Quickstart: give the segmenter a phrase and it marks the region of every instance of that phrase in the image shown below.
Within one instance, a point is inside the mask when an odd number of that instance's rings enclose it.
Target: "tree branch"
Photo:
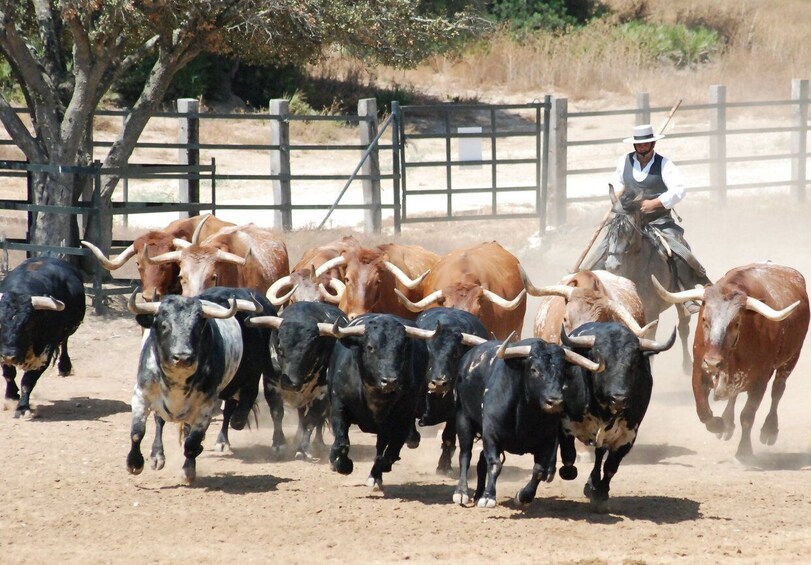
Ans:
[[[0,92],[0,120],[13,140],[31,162],[37,162],[41,163],[45,161],[44,156],[35,138],[33,137],[20,118],[18,114],[10,105],[4,95]]]

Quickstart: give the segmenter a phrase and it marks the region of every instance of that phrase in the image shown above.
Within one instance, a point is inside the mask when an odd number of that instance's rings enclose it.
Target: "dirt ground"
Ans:
[[[757,464],[746,466],[733,459],[739,432],[727,443],[708,433],[696,417],[688,376],[681,373],[679,352],[671,350],[654,361],[654,396],[636,445],[613,480],[609,513],[593,514],[581,491],[591,463],[584,449],[578,480],[540,485],[537,500],[523,509],[512,502],[516,491],[528,480],[531,457],[508,455],[499,483],[496,509],[463,508],[452,504],[455,479],[434,475],[439,446],[436,427],[423,429],[420,448],[407,451],[386,477],[385,496],[371,493],[365,484],[373,455],[373,437],[352,428],[354,474],[345,477],[330,471],[324,452],[319,463],[269,460],[271,431],[265,403],[260,404],[258,427],[231,434],[233,453],[213,452],[215,420],[198,461],[198,480],[191,488],[181,484],[182,449],[175,441],[174,425],[168,428],[166,469],[130,476],[124,467],[129,445],[129,405],[142,332],[126,312],[100,317],[90,312],[70,344],[76,375],[61,379],[52,368],[41,379],[31,399],[38,416],[30,421],[13,419],[11,410],[0,413],[1,488],[0,493],[0,559],[3,563],[256,562],[311,563],[469,562],[522,563],[537,561],[560,563],[780,563],[807,562],[811,556],[811,498],[811,410],[811,348],[807,348],[789,382],[780,410],[780,437],[772,448],[757,443],[768,397],[759,411],[754,433]],[[720,210],[710,200],[695,196],[679,206],[688,239],[714,280],[733,266],[766,259],[789,265],[811,277],[811,204],[796,204],[786,196],[733,198]],[[573,210],[572,223],[537,242],[532,222],[513,222],[507,234],[503,223],[453,226],[459,244],[497,238],[520,257],[536,283],[554,282],[571,268],[606,207]],[[450,225],[406,228],[404,240],[443,250]],[[291,259],[311,241],[324,235],[291,234]],[[530,298],[525,327],[528,336],[537,303]],[[675,316],[665,314],[659,335],[673,327]],[[285,419],[289,439],[295,432],[295,414]]]

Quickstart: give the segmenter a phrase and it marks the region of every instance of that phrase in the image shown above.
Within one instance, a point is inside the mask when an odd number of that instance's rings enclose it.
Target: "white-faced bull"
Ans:
[[[558,345],[532,338],[511,345],[506,342],[488,341],[474,347],[462,357],[457,384],[457,431],[459,438],[459,480],[453,496],[454,503],[464,505],[469,502],[468,473],[475,436],[482,436],[483,448],[477,466],[477,485],[474,497],[478,507],[496,507],[496,482],[502,469],[504,451],[519,454],[531,453],[535,459],[530,482],[515,495],[519,505],[533,501],[540,481],[550,481],[554,478],[566,364],[573,363],[599,372],[602,365]]]
[[[329,400],[327,392],[327,368],[336,340],[333,330],[336,324],[341,328],[349,322],[343,312],[333,305],[319,302],[296,302],[286,307],[279,316],[264,316],[251,318],[249,324],[266,328],[269,332],[269,340],[264,343],[265,350],[269,350],[275,368],[274,378],[265,381],[266,392],[284,399],[284,403],[298,410],[300,442],[296,451],[296,459],[313,460],[311,445],[312,432],[316,431],[316,443],[323,445],[322,429],[329,410]],[[274,426],[281,431],[283,411],[277,424],[274,416]],[[278,447],[284,446],[284,438],[282,434]],[[274,448],[277,448],[277,439],[274,433]]]
[[[662,297],[669,302],[679,303],[688,300],[696,300],[702,303],[694,341],[692,383],[698,417],[708,430],[728,440],[734,432],[734,408],[737,395],[746,391],[747,401],[740,415],[742,432],[736,455],[741,459],[752,455],[751,434],[755,415],[770,380],[774,374],[771,392],[771,407],[761,429],[760,439],[763,444],[774,445],[778,434],[778,405],[786,387],[786,381],[797,363],[809,324],[809,303],[804,277],[795,269],[767,262],[748,265],[732,269],[715,283],[702,288],[675,293],[668,292],[652,279]],[[708,401],[710,390],[716,400],[728,400],[722,417],[714,416]]]
[[[332,469],[342,474],[351,474],[354,465],[349,456],[349,427],[353,424],[358,425],[363,432],[377,435],[375,460],[367,484],[376,490],[382,490],[382,474],[391,470],[393,463],[399,459],[400,452],[414,426],[415,412],[420,390],[419,380],[425,370],[426,354],[424,345],[421,340],[409,337],[409,332],[418,329],[407,325],[409,321],[395,316],[384,314],[363,314],[343,328],[335,327],[335,335],[339,338],[333,350],[328,371],[331,422],[334,439],[329,458]]]
[[[130,473],[139,474],[144,467],[144,459],[140,451],[140,444],[145,434],[146,420],[150,412],[155,411],[163,420],[182,424],[185,436],[184,447],[185,462],[183,468],[185,481],[190,484],[196,476],[195,458],[203,451],[202,444],[222,390],[231,382],[239,366],[243,353],[243,343],[239,324],[234,316],[239,306],[235,300],[228,309],[208,301],[174,295],[167,296],[159,303],[136,303],[134,292],[129,301],[129,310],[135,314],[137,322],[148,331],[144,334],[136,382],[132,399],[131,449],[127,457],[127,467]],[[158,454],[154,445],[151,460],[153,468],[158,468]],[[256,308],[252,302],[249,309]]]
[[[15,417],[33,415],[30,406],[30,394],[45,369],[58,357],[57,367],[60,375],[67,376],[72,372],[72,364],[68,352],[68,339],[77,329],[83,320],[85,312],[85,295],[81,275],[75,267],[60,259],[48,257],[28,258],[9,273],[0,285],[0,361],[6,384],[5,401],[17,401]],[[19,389],[16,384],[16,367],[22,368],[24,372]]]
[[[595,510],[602,511],[609,498],[610,483],[622,460],[631,450],[651,397],[653,381],[650,366],[649,356],[671,348],[676,338],[675,328],[666,344],[638,337],[623,324],[613,323],[588,323],[578,328],[569,336],[561,330],[561,339],[563,344],[592,359],[601,359],[605,369],[599,374],[587,368],[572,366],[564,394],[564,409],[560,447],[563,466],[559,471],[563,480],[574,480],[578,472],[574,465],[576,455],[574,443],[575,437],[584,444],[595,447],[595,462],[584,491]],[[607,456],[603,467],[603,458]]]

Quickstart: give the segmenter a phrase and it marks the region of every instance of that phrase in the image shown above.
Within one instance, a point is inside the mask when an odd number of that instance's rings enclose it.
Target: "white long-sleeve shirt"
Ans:
[[[667,188],[667,191],[658,196],[664,208],[670,209],[683,200],[685,196],[685,184],[682,176],[676,165],[666,157],[662,156],[662,179]],[[632,173],[635,180],[640,181],[644,180],[647,176],[654,161],[653,156],[644,168],[642,168],[634,153],[631,159],[633,165],[633,169]],[[625,152],[617,162],[617,166],[613,175],[615,186],[622,186],[624,191],[623,174],[627,157]]]

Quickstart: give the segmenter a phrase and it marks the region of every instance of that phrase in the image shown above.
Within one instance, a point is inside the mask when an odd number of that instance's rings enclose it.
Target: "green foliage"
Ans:
[[[710,60],[713,55],[721,50],[722,40],[717,31],[703,27],[689,28],[683,24],[667,25],[653,25],[636,22],[629,22],[620,26],[619,31],[627,40],[637,44],[654,59],[672,62],[677,68],[692,67]]]
[[[605,13],[606,9],[602,4],[595,0],[495,0],[489,4],[489,13],[499,22],[509,23],[514,30],[523,31],[538,29],[556,30],[587,23],[590,19]]]
[[[7,61],[3,59],[0,59],[0,92],[8,99],[16,103],[22,101],[22,94],[11,70],[11,67]]]

